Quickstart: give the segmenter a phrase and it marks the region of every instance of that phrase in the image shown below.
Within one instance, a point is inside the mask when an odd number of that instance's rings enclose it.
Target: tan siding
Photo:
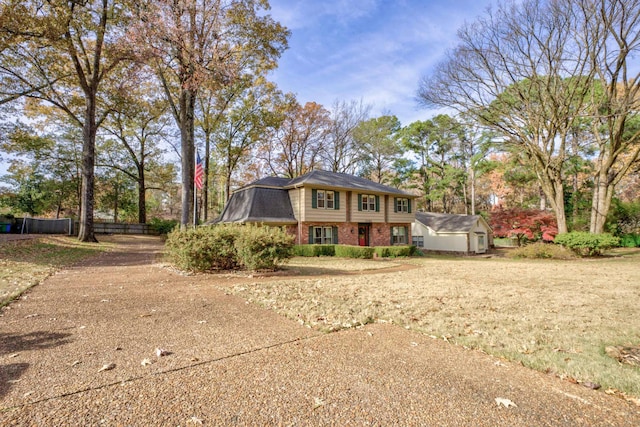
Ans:
[[[302,189],[302,193],[304,198],[303,209],[303,217],[302,221],[309,222],[315,221],[328,222],[346,222],[346,192],[342,191],[339,192],[339,210],[319,208],[314,209],[312,206],[312,188],[305,188]],[[330,192],[334,190],[326,190]]]
[[[388,222],[391,223],[406,223],[404,222],[410,223],[415,221],[415,214],[414,212],[410,213],[399,213],[393,212],[393,208],[391,206],[390,211],[388,217],[389,218]],[[391,197],[391,203],[393,203],[392,200],[393,200]]]
[[[289,195],[294,214],[295,218],[299,220],[301,217],[301,211],[300,213],[301,206],[299,202],[300,195],[301,191],[301,189],[291,189],[293,190],[289,190]]]
[[[369,223],[367,222],[376,223],[385,223],[385,199],[384,195],[379,195],[380,207],[379,212],[373,211],[362,211],[358,210],[358,194],[360,193],[353,192],[351,199],[351,221],[354,222]]]

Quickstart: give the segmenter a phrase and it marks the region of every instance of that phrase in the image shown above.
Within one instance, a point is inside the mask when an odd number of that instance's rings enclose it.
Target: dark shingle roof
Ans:
[[[341,189],[379,193],[392,194],[407,196],[414,196],[411,194],[392,187],[374,182],[367,179],[347,174],[330,172],[319,170],[315,170],[293,179],[273,177],[269,177],[258,180],[248,184],[245,188],[257,186],[262,186],[283,188],[287,189],[306,185],[311,186],[316,186],[322,188]]]
[[[452,214],[434,213],[416,212],[415,216],[417,221],[437,232],[469,232],[480,218],[478,215],[464,215]]]
[[[250,222],[272,224],[295,224],[297,221],[294,215],[289,196],[288,191],[283,189],[279,189],[255,187],[244,188],[233,193],[219,218],[214,221],[215,223],[222,222]]]

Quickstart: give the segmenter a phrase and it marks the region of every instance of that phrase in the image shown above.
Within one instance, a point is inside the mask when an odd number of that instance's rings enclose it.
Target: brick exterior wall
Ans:
[[[309,244],[309,226],[317,227],[324,226],[337,227],[338,231],[338,240],[339,244],[350,245],[359,245],[358,236],[358,223],[351,222],[347,223],[315,222],[302,222],[300,231],[296,226],[287,226],[287,232],[296,237],[295,244]],[[407,227],[408,239],[407,244],[411,244],[411,223],[376,223],[374,224],[369,224],[370,229],[369,246],[389,246],[391,241],[391,227],[396,226],[402,226]]]

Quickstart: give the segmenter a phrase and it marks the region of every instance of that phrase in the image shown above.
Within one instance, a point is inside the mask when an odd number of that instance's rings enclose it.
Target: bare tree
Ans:
[[[567,138],[574,123],[582,112],[589,88],[589,57],[583,46],[573,36],[579,32],[576,8],[571,1],[546,2],[539,0],[526,0],[521,3],[510,2],[500,6],[494,11],[488,10],[485,16],[473,23],[465,25],[459,32],[459,44],[438,67],[435,73],[420,82],[419,97],[424,105],[448,106],[473,117],[503,137],[504,144],[513,146],[525,153],[555,213],[560,233],[567,231],[564,203],[563,166],[566,159]]]
[[[590,232],[602,234],[616,186],[640,161],[640,69],[637,65],[637,57],[640,52],[640,0],[583,0],[579,2],[582,20],[585,30],[581,36],[588,51],[590,62],[594,68],[593,75],[600,90],[593,90],[588,113],[592,120],[592,131],[595,138],[597,148],[592,177],[594,185],[590,223]]]
[[[266,140],[264,145],[260,151],[263,155],[265,164],[274,175],[292,178],[302,175],[314,169],[319,161],[319,153],[327,137],[330,122],[329,117],[329,112],[320,105],[314,102],[308,102],[303,106],[298,103],[293,94],[287,94],[278,101],[274,119],[275,119],[272,137]]]
[[[371,109],[371,105],[366,105],[361,101],[353,101],[335,101],[331,110],[331,121],[330,128],[326,143],[324,144],[320,154],[323,163],[330,171],[341,173],[355,173],[362,159],[361,153],[359,153],[354,143],[353,136],[353,132],[359,123],[367,119]]]

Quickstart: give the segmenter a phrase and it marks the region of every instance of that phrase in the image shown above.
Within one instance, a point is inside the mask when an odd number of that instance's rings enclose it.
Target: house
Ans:
[[[415,218],[414,209],[415,195],[353,175],[316,170],[293,179],[269,177],[255,181],[233,192],[222,213],[215,223],[252,223],[286,227],[287,231],[296,236],[296,244],[339,244],[369,246],[403,245],[411,243],[411,225]]]
[[[470,253],[485,253],[493,243],[492,230],[484,219],[478,215],[464,215],[418,212],[415,215],[416,219],[412,226],[413,245],[423,249],[438,251]]]

